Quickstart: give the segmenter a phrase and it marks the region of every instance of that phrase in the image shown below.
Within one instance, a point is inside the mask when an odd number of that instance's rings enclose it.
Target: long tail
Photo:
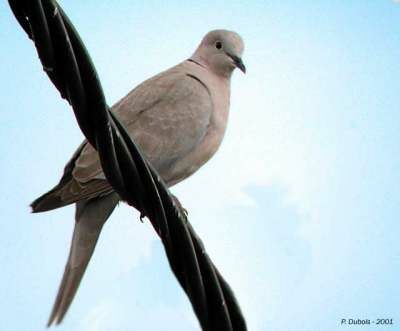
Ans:
[[[111,194],[101,197],[85,201],[80,201],[76,203],[76,220],[71,245],[69,257],[65,267],[64,273],[47,326],[50,326],[54,323],[58,324],[61,323],[75,295],[83,276],[94,250],[101,231],[104,224],[112,212],[119,201],[119,197],[117,193],[111,193]]]

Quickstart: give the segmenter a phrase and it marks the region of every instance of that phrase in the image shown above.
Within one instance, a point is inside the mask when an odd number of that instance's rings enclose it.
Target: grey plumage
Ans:
[[[230,90],[230,78],[235,66],[245,72],[245,68],[240,59],[243,51],[243,42],[238,34],[226,30],[214,30],[206,35],[191,58],[145,81],[114,105],[111,110],[124,125],[147,159],[159,173],[169,187],[190,176],[212,157],[221,143],[225,130],[228,117]],[[120,199],[105,178],[95,149],[88,143],[84,141],[66,165],[60,182],[51,190],[34,201],[31,206],[34,213],[55,209],[76,202],[76,222],[69,256],[61,284],[48,324],[61,322],[72,301],[94,249],[103,225]]]

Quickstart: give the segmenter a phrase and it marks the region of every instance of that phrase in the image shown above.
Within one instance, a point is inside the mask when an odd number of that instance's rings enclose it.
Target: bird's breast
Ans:
[[[225,132],[228,119],[230,100],[230,87],[229,80],[223,79],[205,72],[203,68],[195,68],[192,72],[207,88],[212,101],[213,109],[207,131],[200,143],[191,151],[176,163],[169,173],[175,176],[165,179],[170,187],[188,177],[195,172],[211,158],[215,154],[222,142]]]

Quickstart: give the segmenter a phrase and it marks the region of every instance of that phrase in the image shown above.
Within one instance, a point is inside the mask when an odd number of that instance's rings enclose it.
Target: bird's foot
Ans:
[[[182,205],[176,196],[172,195],[171,195],[173,202],[175,206],[178,210],[179,212],[183,213],[186,217],[188,216],[188,212]]]

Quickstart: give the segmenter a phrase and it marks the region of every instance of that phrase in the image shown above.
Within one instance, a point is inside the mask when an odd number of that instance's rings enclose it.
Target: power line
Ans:
[[[223,278],[207,254],[202,242],[193,229],[180,205],[170,192],[159,175],[145,159],[120,122],[110,111],[94,66],[86,49],[76,30],[58,3],[53,0],[9,0],[9,4],[19,23],[34,43],[45,72],[63,97],[69,102],[73,109],[79,126],[87,139],[98,152],[103,170],[107,180],[124,201],[138,210],[143,216],[147,216],[162,241],[171,268],[180,284],[189,298],[203,330],[217,331],[243,331],[247,330],[245,321],[234,295],[229,285]]]

